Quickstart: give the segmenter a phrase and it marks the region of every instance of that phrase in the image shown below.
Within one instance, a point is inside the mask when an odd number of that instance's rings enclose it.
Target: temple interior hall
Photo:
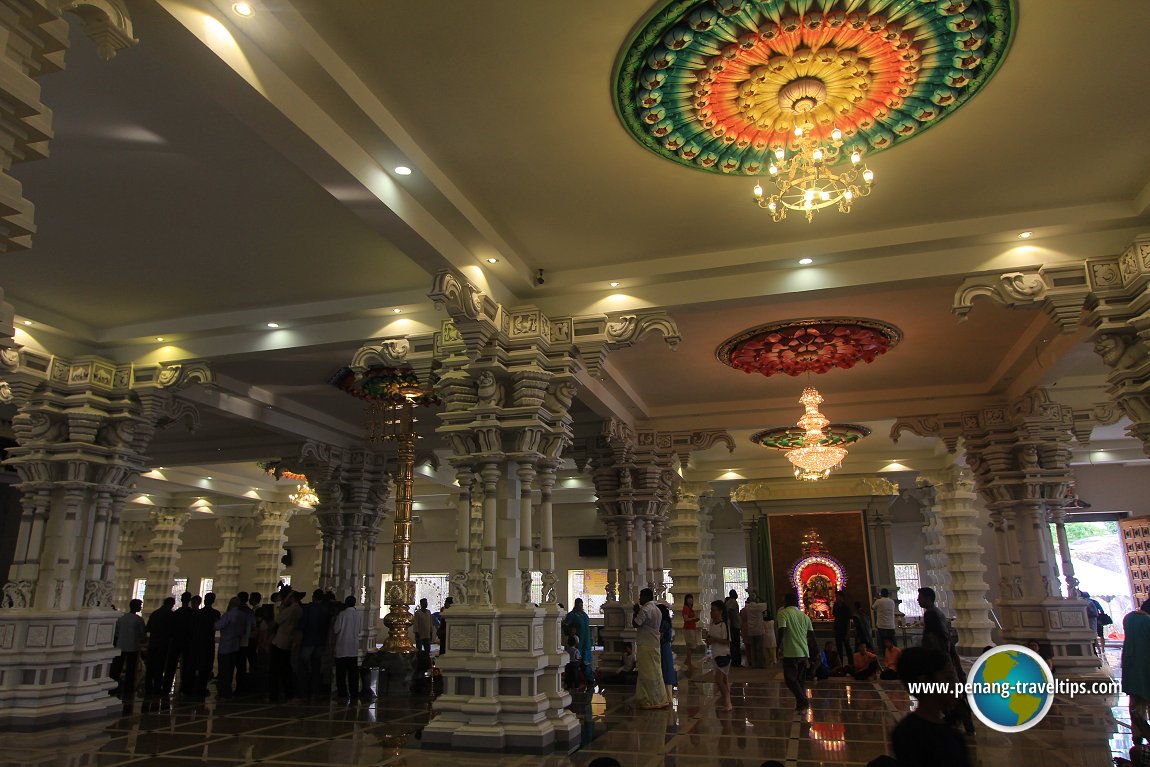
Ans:
[[[812,621],[814,649],[890,636],[901,649],[941,641],[964,681],[1052,682],[1047,691],[1014,698],[965,697],[967,764],[1105,767],[1140,743],[1127,689],[1150,691],[1150,634],[1139,606],[1150,598],[1150,77],[1143,58],[1150,6],[1138,0],[590,0],[574,3],[275,0],[0,0],[0,752],[0,765],[588,765],[606,757],[625,767],[865,765],[893,752],[892,729],[932,711],[878,663],[803,681],[800,705],[780,661],[717,666],[700,639],[712,631],[711,603],[735,592],[744,632],[785,608]],[[252,654],[248,685],[230,694],[231,633],[191,611],[205,655],[155,648],[182,646],[165,599],[212,594],[225,617],[239,592],[300,592],[314,632],[313,590],[332,594],[318,647],[287,622],[294,596],[263,610],[268,630],[244,629]],[[669,610],[672,632],[661,656],[637,621],[648,598]],[[133,651],[120,632],[135,600],[159,629]],[[199,664],[202,690],[149,674]],[[894,628],[877,625],[874,604],[885,592],[895,605]],[[1123,680],[1123,642],[1142,653]],[[668,688],[646,684],[663,656]],[[700,626],[683,625],[688,593]]]

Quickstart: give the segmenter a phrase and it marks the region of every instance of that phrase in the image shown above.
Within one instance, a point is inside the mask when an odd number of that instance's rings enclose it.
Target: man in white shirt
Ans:
[[[337,616],[333,627],[336,670],[337,695],[342,700],[359,698],[359,681],[358,660],[360,636],[362,632],[363,620],[362,612],[356,608],[356,600],[354,596],[347,596],[344,608]]]
[[[433,631],[433,621],[432,614],[428,608],[428,600],[424,598],[419,601],[419,608],[415,611],[413,627],[417,651],[425,652],[430,654],[431,642]]]
[[[640,593],[640,602],[633,607],[633,626],[638,630],[636,639],[638,676],[636,690],[636,701],[640,708],[647,709],[667,708],[670,704],[662,674],[660,647],[660,626],[662,618],[661,613],[653,600],[653,590],[645,587]]]
[[[889,596],[888,588],[881,588],[879,598],[873,603],[874,621],[877,635],[878,647],[885,647],[885,640],[889,639],[897,647],[896,635],[897,621],[897,609],[895,603]]]
[[[138,599],[131,599],[129,611],[117,620],[114,633],[113,646],[121,652],[118,665],[123,674],[122,681],[119,673],[112,673],[118,685],[111,693],[121,695],[128,700],[134,696],[136,685],[136,673],[140,648],[145,638],[146,631],[145,622],[139,614],[142,608],[142,602]]]
[[[764,612],[767,608],[767,604],[759,602],[757,596],[754,592],[748,591],[748,600],[741,612],[741,617],[746,616],[740,627],[745,634],[743,638],[746,645],[748,665],[753,668],[763,668],[766,664],[764,649],[765,637],[765,630]]]

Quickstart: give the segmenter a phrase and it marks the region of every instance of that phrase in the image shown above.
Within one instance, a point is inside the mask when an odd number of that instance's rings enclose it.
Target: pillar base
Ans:
[[[554,604],[543,607],[485,607],[457,605],[447,613],[447,652],[436,659],[444,680],[444,693],[432,704],[436,715],[421,733],[422,748],[543,754],[572,752],[580,746],[582,724],[567,708],[572,698],[561,686],[561,674],[567,658],[560,650],[560,611]]]
[[[32,729],[116,715],[120,712],[123,703],[107,694],[115,685],[108,675],[111,660],[119,654],[112,646],[115,624],[121,613],[106,610],[48,611],[25,609],[0,609],[0,729]]]
[[[1088,626],[1085,600],[1048,597],[1043,599],[1025,599],[1001,600],[998,604],[1001,614],[1003,643],[1026,645],[1030,641],[1037,641],[1044,651],[1049,653],[1054,669],[1059,676],[1094,674],[1101,670],[1101,659],[1092,650],[1096,636]]]

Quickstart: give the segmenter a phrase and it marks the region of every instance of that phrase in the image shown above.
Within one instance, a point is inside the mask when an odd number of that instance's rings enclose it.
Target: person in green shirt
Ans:
[[[796,703],[795,710],[801,712],[809,709],[809,700],[806,694],[804,683],[809,660],[810,644],[814,639],[813,625],[809,617],[798,609],[798,598],[796,593],[792,591],[784,595],[784,607],[778,611],[776,620],[779,630],[779,646],[783,659],[784,680],[787,687],[795,697]]]

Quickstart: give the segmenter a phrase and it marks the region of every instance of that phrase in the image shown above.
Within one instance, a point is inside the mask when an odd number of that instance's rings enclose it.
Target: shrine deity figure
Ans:
[[[846,585],[846,574],[841,564],[831,556],[816,530],[812,529],[803,534],[801,546],[802,555],[794,564],[791,571],[791,580],[799,597],[800,607],[812,620],[832,620],[834,606],[837,598]]]

